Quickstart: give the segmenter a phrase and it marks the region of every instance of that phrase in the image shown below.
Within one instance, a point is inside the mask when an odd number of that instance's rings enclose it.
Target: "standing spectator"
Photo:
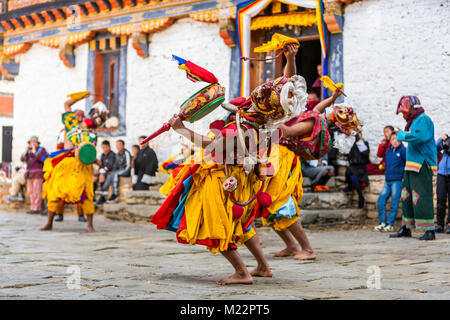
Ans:
[[[374,227],[374,230],[381,231],[392,232],[398,209],[401,193],[402,185],[402,181],[404,174],[404,170],[406,162],[406,149],[401,142],[397,141],[397,135],[394,131],[390,136],[390,145],[385,154],[385,183],[382,191],[378,199],[379,226]],[[389,215],[386,220],[386,203],[390,196],[391,198],[391,203]]]
[[[102,153],[100,161],[103,167],[99,170],[100,172],[99,180],[100,184],[100,193],[101,195],[96,204],[99,205],[103,205],[106,201],[105,197],[108,193],[108,188],[112,185],[113,179],[113,172],[117,167],[116,155],[111,149],[109,141],[105,140],[102,143],[102,149],[103,153]]]
[[[312,91],[308,92],[307,100],[307,104],[305,108],[309,111],[314,109],[314,108],[320,101],[320,95],[318,95],[315,91]]]
[[[16,167],[15,168],[15,172],[12,177],[11,187],[10,192],[10,196],[7,200],[8,204],[9,203],[13,201],[24,201],[23,190],[26,184],[25,174],[25,170],[22,166],[18,166]]]
[[[31,214],[37,214],[41,213],[42,207],[42,196],[43,174],[43,159],[47,154],[45,148],[41,147],[37,136],[32,136],[28,142],[27,149],[21,157],[21,161],[26,162],[27,168],[25,173],[25,177],[27,181],[27,189],[30,196],[31,210],[26,213]]]
[[[394,131],[394,127],[390,125],[388,125],[384,127],[384,137],[378,147],[377,153],[377,157],[381,158],[383,159],[379,162],[381,163],[375,164],[369,163],[367,166],[368,174],[371,175],[379,175],[384,174],[385,170],[385,156],[387,151],[390,146],[390,137],[391,135]]]
[[[322,91],[322,83],[320,79],[322,76],[322,65],[320,64],[318,65],[317,66],[317,72],[318,76],[314,82],[311,87],[311,90],[315,92],[317,96],[320,99]]]
[[[357,133],[356,140],[351,149],[348,156],[348,160],[350,165],[347,169],[346,174],[346,179],[347,187],[342,191],[347,192],[351,192],[355,188],[358,194],[358,209],[364,209],[366,205],[365,199],[363,195],[362,189],[369,184],[368,174],[366,166],[369,162],[369,156],[370,150],[368,142],[364,140],[361,133]]]
[[[407,123],[404,131],[400,130],[397,135],[397,140],[408,142],[406,154],[406,164],[401,197],[402,201],[402,227],[396,234],[389,236],[394,238],[403,237],[411,237],[411,229],[418,229],[425,230],[424,235],[418,239],[423,240],[435,240],[435,235],[433,197],[433,172],[437,170],[437,160],[436,143],[434,139],[434,125],[430,117],[425,114],[423,109],[420,105],[420,100],[415,96],[403,96],[400,100],[397,107],[397,114],[401,112]]]
[[[113,177],[113,189],[112,194],[108,202],[115,202],[118,200],[119,190],[119,177],[130,177],[131,167],[131,155],[129,151],[125,147],[125,142],[122,140],[117,140],[116,145],[117,152],[116,157],[116,169],[111,174]]]
[[[437,224],[435,230],[436,232],[441,233],[444,231],[444,225],[447,203],[448,201],[448,205],[449,211],[447,217],[447,222],[446,233],[450,234],[450,155],[450,139],[448,135],[444,134],[437,142],[437,147],[439,152],[443,152],[443,156],[439,164],[437,179],[436,193],[437,195]]]
[[[149,147],[148,143],[142,145],[140,144],[143,139],[145,139],[145,136],[139,137],[139,142],[141,149],[138,153],[134,161],[134,166],[136,178],[136,182],[133,186],[133,190],[148,190],[150,185],[151,180],[151,176],[155,176],[155,173],[158,167],[158,161],[154,150]]]

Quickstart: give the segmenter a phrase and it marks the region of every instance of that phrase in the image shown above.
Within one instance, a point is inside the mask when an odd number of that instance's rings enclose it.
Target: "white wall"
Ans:
[[[57,135],[62,127],[61,115],[64,111],[64,102],[68,93],[85,90],[86,86],[88,45],[84,44],[75,49],[76,68],[66,68],[58,56],[58,50],[35,44],[20,58],[20,71],[15,80],[13,134],[13,161],[18,161],[26,146],[26,143],[30,136],[37,135],[45,148],[50,152],[55,150]]]
[[[179,113],[179,105],[186,99],[207,84],[203,83],[194,84],[186,78],[185,72],[177,68],[178,64],[170,59],[172,53],[196,63],[214,73],[224,87],[228,88],[229,70],[231,49],[226,46],[219,34],[219,24],[197,22],[188,18],[179,20],[167,29],[153,34],[150,46],[150,57],[146,58],[139,57],[129,41],[127,61],[127,78],[126,137],[107,138],[115,149],[115,140],[120,138],[125,140],[128,149],[137,142],[139,135],[146,135],[157,129],[175,113]],[[65,67],[58,56],[58,50],[34,44],[30,50],[21,56],[20,75],[16,78],[15,91],[13,159],[18,160],[25,147],[27,139],[32,135],[38,135],[42,144],[49,151],[54,151],[58,132],[62,128],[61,117],[64,102],[68,93],[85,90],[87,81],[88,44],[81,45],[75,50],[76,60],[76,67],[72,69]],[[163,161],[169,156],[180,151],[180,140],[178,134],[171,132],[162,136],[154,142],[159,161]],[[198,125],[205,132],[206,122],[224,112],[218,112]],[[99,144],[104,138],[99,138]]]
[[[223,87],[228,88],[231,53],[231,49],[226,46],[219,34],[219,24],[197,22],[185,17],[168,28],[152,35],[148,58],[139,57],[129,44],[128,57],[127,112],[126,120],[128,145],[135,144],[138,136],[149,134],[156,130],[174,114],[179,112],[179,106],[194,93],[208,84],[203,82],[194,83],[187,79],[184,71],[177,68],[178,64],[172,60],[172,54],[194,62],[215,74]],[[162,135],[152,143],[158,155],[158,160],[163,161],[168,157],[180,151],[180,136],[172,131]],[[189,127],[205,132],[210,120],[224,113],[218,111]]]
[[[402,95],[418,95],[425,110],[434,122],[436,139],[444,132],[450,132],[450,114],[448,107],[450,100],[449,80],[450,76],[450,3],[445,0],[364,0],[345,7],[344,40],[344,73],[345,91],[349,97],[349,101],[355,106],[359,116],[364,122],[363,133],[370,143],[372,159],[376,154],[376,148],[382,137],[383,127],[388,124],[402,128],[406,125],[401,115],[395,115],[398,101]]]

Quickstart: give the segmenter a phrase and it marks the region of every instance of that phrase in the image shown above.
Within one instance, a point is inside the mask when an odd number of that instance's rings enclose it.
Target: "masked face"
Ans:
[[[331,115],[329,120],[333,122],[343,133],[347,134],[351,134],[351,131],[354,131],[358,129],[360,125],[360,122],[357,117],[355,112],[351,107],[339,106],[334,106],[332,115]]]
[[[284,115],[283,108],[280,101],[280,94],[284,84],[288,83],[288,78],[281,77],[263,84],[254,89],[251,95],[251,99],[253,104],[258,112],[265,115],[268,118],[277,119]]]

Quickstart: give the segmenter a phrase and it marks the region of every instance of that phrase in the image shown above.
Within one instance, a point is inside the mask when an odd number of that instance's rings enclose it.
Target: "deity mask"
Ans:
[[[344,106],[334,106],[333,111],[329,118],[329,120],[335,124],[342,132],[348,135],[353,131],[358,130],[361,124],[357,117],[356,113],[354,112],[353,108]]]

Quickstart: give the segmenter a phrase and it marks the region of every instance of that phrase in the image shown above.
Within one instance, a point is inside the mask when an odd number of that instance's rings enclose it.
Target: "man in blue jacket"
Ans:
[[[433,198],[433,175],[437,170],[437,153],[436,144],[434,138],[434,125],[430,117],[425,114],[417,96],[405,96],[401,98],[397,107],[397,114],[401,112],[407,123],[404,131],[400,130],[397,135],[397,140],[409,142],[406,153],[406,163],[401,196],[402,204],[402,227],[396,234],[389,236],[394,238],[403,237],[411,237],[411,229],[425,230],[424,235],[418,239],[423,240],[435,240],[435,234]]]
[[[402,143],[397,140],[397,135],[394,131],[390,137],[390,145],[385,155],[385,183],[382,191],[378,199],[379,226],[374,227],[374,230],[381,231],[392,232],[398,210],[402,187],[402,182],[406,161],[406,149]],[[391,198],[391,203],[389,215],[386,218],[386,203],[390,196]]]
[[[439,164],[437,179],[436,191],[437,195],[437,219],[436,232],[441,233],[444,231],[444,225],[446,210],[446,205],[448,200],[450,210],[450,149],[449,150],[450,139],[446,133],[437,141],[437,146],[438,152],[443,152],[443,156]],[[450,235],[450,211],[447,217],[447,222],[446,233]]]

